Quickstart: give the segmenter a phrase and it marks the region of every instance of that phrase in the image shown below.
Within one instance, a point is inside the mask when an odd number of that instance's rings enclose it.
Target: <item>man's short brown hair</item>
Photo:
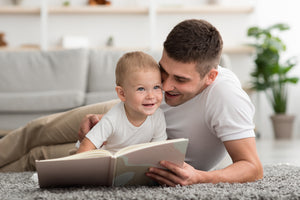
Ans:
[[[208,22],[204,20],[191,19],[183,21],[174,27],[169,34],[166,39],[164,43],[164,49],[168,56],[173,59],[180,62],[187,63],[196,63],[197,70],[202,78],[213,68],[217,68],[218,64],[219,64],[223,46],[222,38],[218,30],[212,25]]]

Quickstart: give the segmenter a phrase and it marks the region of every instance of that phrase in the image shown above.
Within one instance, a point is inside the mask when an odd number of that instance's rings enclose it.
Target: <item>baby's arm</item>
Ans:
[[[92,142],[86,137],[82,140],[82,141],[79,148],[76,153],[79,153],[92,150],[96,149],[96,148]]]

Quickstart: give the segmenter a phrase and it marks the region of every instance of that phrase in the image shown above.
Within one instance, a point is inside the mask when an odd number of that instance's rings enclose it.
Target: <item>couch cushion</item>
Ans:
[[[75,90],[62,90],[60,91],[34,92],[20,93],[0,93],[0,113],[5,113],[9,112],[16,113],[16,112],[21,113],[29,112],[32,113],[37,112],[60,111],[76,107],[83,105],[85,93],[81,91]]]
[[[119,59],[125,52],[126,51],[108,50],[103,50],[99,49],[101,50],[91,50],[90,53],[90,59],[88,78],[89,76],[87,91],[90,92],[101,92],[114,91],[115,89],[115,71],[116,65]]]
[[[81,50],[76,50],[45,51],[13,52],[0,52],[0,112],[30,112],[58,111],[68,109],[83,105],[85,98],[85,92],[87,83],[88,61],[88,52],[85,50]]]
[[[119,59],[125,52],[120,50],[110,50],[94,49],[90,51],[90,56],[89,60],[90,60],[88,76],[88,83],[85,104],[90,104],[94,103],[101,102],[117,98],[115,91],[115,71],[116,65]]]
[[[88,52],[84,50],[63,50],[59,51],[45,51],[13,52],[4,52],[0,51],[0,93],[5,92],[11,93],[26,92],[42,92],[50,90],[56,90],[60,91],[71,90],[75,90],[84,91],[86,88],[88,64]]]
[[[90,92],[86,94],[86,98],[85,103],[86,105],[102,102],[109,101],[115,99],[119,98],[118,97],[115,91],[107,91],[103,92]]]

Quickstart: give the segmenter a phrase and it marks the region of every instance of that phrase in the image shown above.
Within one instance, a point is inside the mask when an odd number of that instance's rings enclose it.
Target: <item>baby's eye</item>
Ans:
[[[140,87],[136,90],[139,91],[143,91],[146,90],[142,87]]]

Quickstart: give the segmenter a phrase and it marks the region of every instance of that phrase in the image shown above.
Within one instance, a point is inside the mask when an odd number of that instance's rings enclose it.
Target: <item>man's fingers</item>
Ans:
[[[173,181],[167,179],[162,176],[161,177],[161,172],[159,175],[154,172],[155,173],[149,172],[151,173],[146,173],[147,176],[156,181],[161,185],[163,186],[165,185],[173,187],[177,186],[176,185],[176,184],[172,182]]]
[[[89,114],[87,115],[86,115],[83,119],[80,124],[80,127],[78,133],[78,137],[80,142],[84,139],[85,135],[90,131],[92,127],[96,125],[100,120],[102,117],[102,115],[93,114]]]
[[[154,167],[149,169],[149,173],[146,175],[155,180],[161,184],[165,184],[169,186],[184,185],[188,184],[186,181],[188,178],[187,174],[184,168],[182,168],[173,163],[165,161],[161,161],[160,164],[164,167],[168,169],[166,170]],[[186,164],[187,163],[184,163],[184,167]]]
[[[95,125],[100,121],[99,116],[99,115],[91,115],[90,120],[93,127]],[[91,126],[91,128],[92,128],[92,127]]]
[[[150,174],[150,178],[151,177],[155,179],[159,182],[163,182],[165,184],[169,186],[176,186],[177,184],[181,184],[182,181],[179,175],[178,177],[178,174],[174,173],[179,170],[175,170],[177,169],[173,170],[173,171],[168,168],[167,164],[163,161],[162,164],[163,162],[162,166],[166,167],[168,170],[161,169],[157,168],[150,168],[149,170]],[[178,168],[180,168],[179,167],[171,163],[171,165],[173,165]]]
[[[174,174],[174,177],[178,179],[178,177],[183,178],[187,178],[183,175],[184,170],[182,168],[171,162],[165,161],[161,161],[160,164],[164,167],[166,168]]]

